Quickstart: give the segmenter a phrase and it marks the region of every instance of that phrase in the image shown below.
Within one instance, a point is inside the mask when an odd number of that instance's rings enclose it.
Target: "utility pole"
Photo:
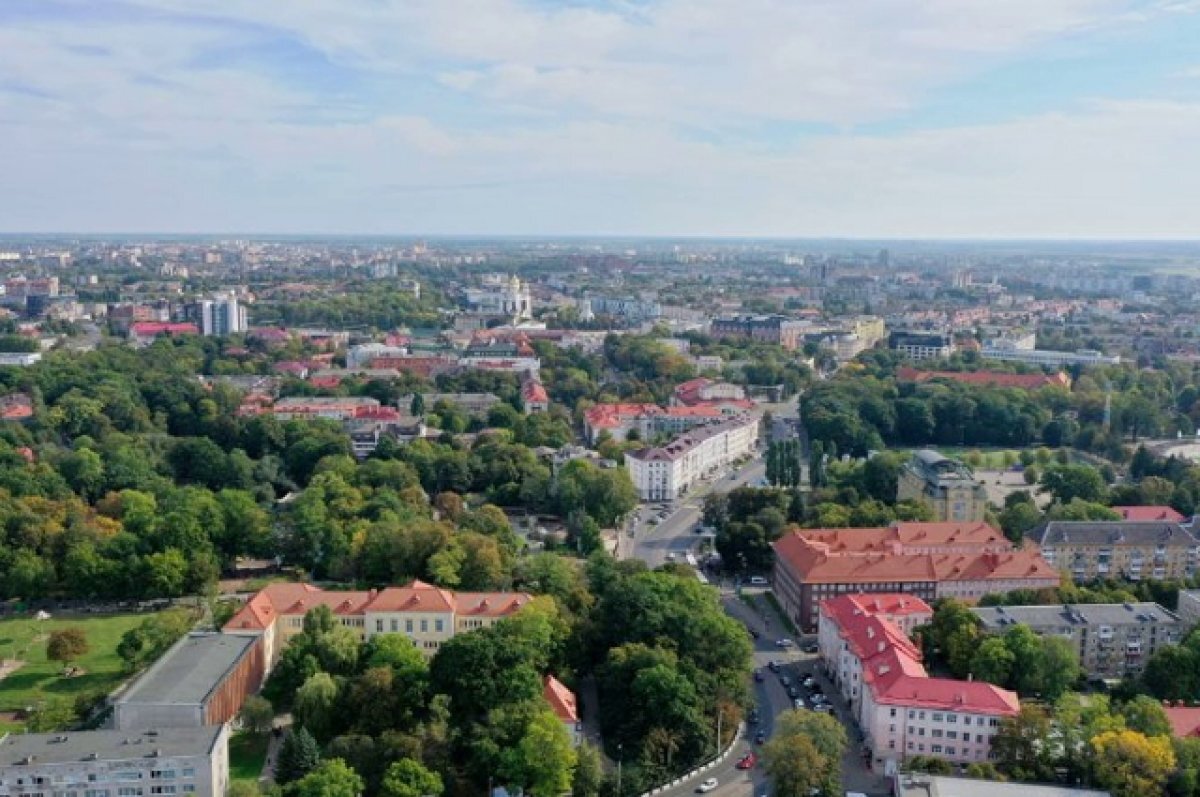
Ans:
[[[617,797],[622,797],[621,783],[622,781],[622,770],[623,748],[623,743],[618,743],[617,777],[616,792]]]

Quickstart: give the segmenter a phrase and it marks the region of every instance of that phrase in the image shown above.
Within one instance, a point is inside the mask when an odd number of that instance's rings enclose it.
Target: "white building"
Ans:
[[[410,353],[409,348],[404,346],[393,346],[374,342],[353,346],[348,350],[346,359],[348,368],[353,368],[369,366],[376,358],[399,357],[407,357]]]
[[[467,288],[466,293],[466,300],[471,310],[481,314],[510,317],[516,321],[532,319],[532,302],[528,285],[514,275],[507,277],[495,274],[483,277],[481,288]]]
[[[744,415],[714,424],[694,428],[663,447],[634,450],[625,453],[625,463],[632,481],[642,500],[672,500],[683,494],[699,480],[729,466],[736,460],[753,452],[758,438],[759,421],[756,416]]]
[[[0,352],[0,366],[10,366],[25,367],[33,365],[39,362],[42,358],[41,352]]]
[[[981,350],[981,357],[994,360],[1018,362],[1034,365],[1061,367],[1077,364],[1086,365],[1118,365],[1122,361],[1119,355],[1106,356],[1097,351],[1085,350],[1069,352],[1050,350],[1004,348],[988,345]]]
[[[198,302],[199,325],[203,336],[225,336],[245,332],[248,328],[248,319],[246,309],[235,296],[226,296]]]
[[[11,734],[0,739],[0,795],[7,797],[118,797],[148,795],[196,795],[200,797],[222,797],[229,785],[228,726],[222,725],[141,731],[101,730],[45,734]]]

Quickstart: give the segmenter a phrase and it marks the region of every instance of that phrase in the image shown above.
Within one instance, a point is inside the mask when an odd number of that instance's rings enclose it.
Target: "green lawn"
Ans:
[[[261,776],[267,754],[269,735],[240,732],[231,737],[229,744],[230,774],[231,781],[244,781],[257,782]]]
[[[139,625],[149,614],[41,620],[29,618],[0,620],[0,658],[23,660],[26,664],[0,681],[0,712],[18,711],[46,699],[64,699],[72,701],[80,694],[110,691],[123,681],[122,663],[115,651],[124,632]],[[50,632],[70,627],[79,627],[85,631],[90,650],[75,663],[85,674],[70,678],[61,678],[62,664],[46,659],[46,640]],[[0,732],[20,729],[22,725],[0,721]]]

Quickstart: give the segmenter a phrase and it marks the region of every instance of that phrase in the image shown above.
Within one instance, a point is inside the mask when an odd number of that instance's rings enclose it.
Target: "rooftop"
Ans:
[[[1024,624],[1033,627],[1059,627],[1065,625],[1124,625],[1142,623],[1180,624],[1180,618],[1155,602],[1129,603],[978,607],[971,609],[988,628],[998,628],[1009,625]]]
[[[544,688],[543,695],[560,721],[574,723],[579,721],[576,697],[574,693],[552,675],[546,675],[544,681]]]
[[[102,730],[41,734],[11,734],[0,740],[0,769],[25,765],[66,764],[91,760],[106,761],[205,755],[211,752],[225,730],[223,725],[188,728],[168,728],[138,732],[111,730]]]
[[[1048,521],[1031,531],[1028,536],[1041,546],[1049,546],[1073,544],[1080,545],[1131,545],[1142,546],[1156,544],[1183,546],[1196,546],[1196,540],[1176,522],[1162,521]]]
[[[1120,514],[1123,520],[1140,522],[1153,521],[1162,521],[1180,523],[1186,520],[1185,516],[1168,506],[1113,506],[1112,509]]]
[[[214,633],[190,633],[178,642],[144,674],[133,685],[117,702],[121,703],[186,704],[201,704],[226,675],[251,649],[259,641],[253,637]]]
[[[994,781],[948,776],[919,774],[897,776],[897,797],[1110,797],[1109,792],[1054,785]]]

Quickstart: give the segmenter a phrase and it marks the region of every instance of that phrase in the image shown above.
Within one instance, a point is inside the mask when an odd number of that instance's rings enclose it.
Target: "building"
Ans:
[[[532,302],[528,285],[514,275],[508,276],[494,274],[483,277],[481,287],[466,289],[466,303],[471,310],[482,315],[503,317],[514,322],[532,319]]]
[[[896,330],[889,337],[889,347],[908,359],[915,361],[946,358],[953,354],[954,346],[952,337],[944,333],[916,332]]]
[[[229,785],[228,724],[188,728],[166,728],[132,733],[126,730],[99,730],[44,734],[9,734],[0,739],[0,793],[9,797],[52,797],[74,795],[78,797],[117,797],[127,795],[174,795],[192,794],[202,797],[221,797]]]
[[[732,383],[717,381],[704,377],[699,377],[679,384],[674,388],[670,401],[671,406],[713,406],[731,412],[741,412],[750,410],[755,406],[753,401],[747,400],[745,390],[740,386]]]
[[[1172,522],[1182,524],[1188,519],[1183,515],[1169,506],[1113,506],[1112,509],[1120,514],[1122,520],[1127,521],[1148,522],[1159,521]]]
[[[200,334],[199,328],[193,323],[147,322],[133,322],[129,328],[129,337],[135,346],[147,346],[160,336],[179,336]]]
[[[1147,522],[1131,521],[1048,521],[1031,531],[1028,536],[1039,546],[1045,559],[1078,583],[1099,578],[1124,578],[1135,581],[1143,578],[1184,580],[1194,575],[1200,548],[1196,539],[1178,523],[1162,521]]]
[[[1200,624],[1200,590],[1180,590],[1176,612],[1188,629]]]
[[[972,604],[987,594],[1059,586],[1061,575],[1032,547],[1017,549],[999,532],[984,522],[897,523],[881,528],[795,530],[775,541],[774,591],[786,616],[808,632],[817,629],[819,601],[848,593],[904,593],[928,601],[951,596]]]
[[[1075,649],[1080,663],[1089,678],[1118,679],[1140,673],[1148,659],[1163,645],[1178,643],[1183,637],[1184,625],[1179,617],[1156,603],[1127,603],[1123,604],[1097,604],[977,607],[972,610],[980,620],[984,629],[991,633],[1003,633],[1007,627],[1018,624],[1025,625],[1039,635],[1054,635],[1068,640]]]
[[[13,393],[0,397],[0,421],[12,421],[21,422],[31,419],[34,415],[33,399],[27,394],[23,393]]]
[[[959,372],[918,370],[910,367],[900,367],[897,371],[896,376],[898,381],[923,383],[934,380],[945,380],[967,385],[1028,390],[1036,390],[1045,387],[1057,387],[1069,389],[1071,385],[1070,377],[1061,371],[1051,374],[1017,374],[989,371]]]
[[[1015,362],[1059,368],[1072,365],[1118,365],[1122,361],[1119,355],[1107,356],[1097,351],[1089,350],[1081,350],[1074,352],[1068,352],[1049,350],[1031,350],[1011,348],[1003,348],[987,345],[981,350],[981,356],[987,359]]]
[[[525,414],[548,412],[550,400],[547,391],[536,374],[528,373],[522,377],[521,386],[521,394],[522,404]]]
[[[42,359],[42,352],[0,352],[0,366],[25,367],[34,365]]]
[[[531,599],[528,594],[506,592],[482,593],[454,592],[414,580],[405,586],[366,591],[326,591],[308,584],[274,583],[252,596],[243,607],[223,628],[224,633],[261,636],[268,665],[272,664],[291,637],[302,631],[304,614],[318,606],[328,606],[342,625],[351,629],[363,640],[379,634],[404,633],[425,655],[433,655],[443,642],[456,634],[488,626],[515,613]]]
[[[375,360],[380,358],[405,357],[410,353],[407,346],[395,346],[378,343],[368,343],[351,347],[348,351],[346,357],[347,367],[352,368],[372,366]]]
[[[1164,711],[1171,726],[1171,735],[1176,738],[1186,738],[1200,736],[1200,707],[1189,707],[1181,705],[1172,706],[1164,704]]]
[[[578,301],[580,317],[584,319],[590,319],[596,316],[605,316],[619,318],[629,322],[637,322],[658,318],[663,315],[663,308],[658,302],[629,298],[593,297]]]
[[[752,316],[746,315],[713,319],[710,330],[713,337],[747,339],[760,342],[779,345],[791,351],[800,347],[806,326],[805,322],[780,316]]]
[[[116,729],[200,727],[226,723],[235,718],[246,697],[256,692],[262,684],[265,665],[261,638],[213,633],[191,633],[177,642],[121,695],[113,703],[113,722]]]
[[[991,742],[1004,718],[1015,716],[1021,710],[1016,693],[982,681],[963,681],[929,676],[921,661],[921,651],[903,628],[929,621],[934,613],[926,602],[907,594],[884,594],[876,595],[844,595],[822,601],[819,608],[818,647],[822,664],[844,697],[863,734],[863,745],[871,753],[873,769],[891,775],[911,756],[932,757],[963,764],[988,761],[991,757]]]
[[[380,401],[369,397],[292,397],[279,399],[271,410],[277,419],[282,420],[323,418],[331,420],[344,421],[361,417],[381,408]]]
[[[700,480],[730,466],[735,460],[753,453],[758,439],[759,421],[757,417],[743,416],[693,428],[665,446],[639,449],[625,452],[625,465],[641,499],[646,501],[672,500],[682,495]]]
[[[543,697],[563,725],[571,741],[572,746],[578,747],[583,738],[582,725],[580,718],[575,694],[552,675],[545,675],[544,681]]]
[[[1051,784],[1036,784],[1024,782],[1005,782],[919,773],[895,773],[892,793],[898,797],[1111,797],[1110,792]]]
[[[226,336],[245,332],[248,328],[248,317],[246,309],[235,296],[226,296],[197,302],[193,311],[203,336]]]
[[[984,518],[987,506],[987,489],[976,480],[971,470],[962,463],[948,458],[933,450],[921,450],[914,453],[910,460],[902,469],[898,478],[897,499],[915,501],[930,507],[938,521],[978,521]]]

